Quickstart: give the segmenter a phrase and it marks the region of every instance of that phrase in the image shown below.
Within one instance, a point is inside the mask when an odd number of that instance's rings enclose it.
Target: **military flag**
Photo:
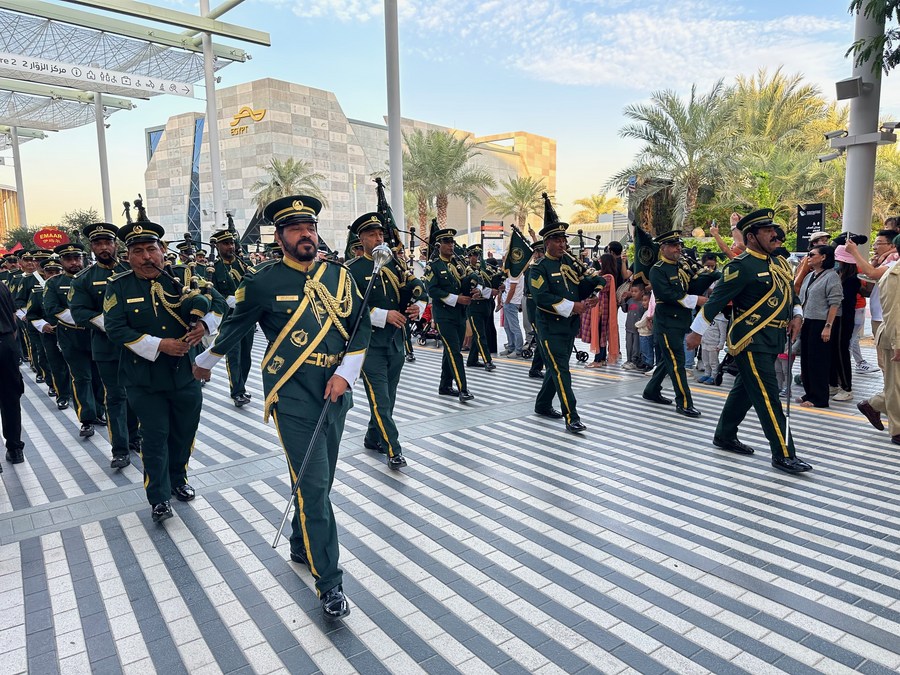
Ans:
[[[518,228],[513,226],[509,245],[506,253],[503,258],[502,267],[503,271],[510,277],[518,277],[524,270],[533,254],[533,250]]]

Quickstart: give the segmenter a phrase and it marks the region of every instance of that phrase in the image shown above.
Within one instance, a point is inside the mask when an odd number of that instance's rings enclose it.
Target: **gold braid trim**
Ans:
[[[400,298],[400,288],[401,284],[400,280],[396,274],[385,266],[381,269],[381,273],[391,286],[395,294],[398,302]]]
[[[560,270],[564,277],[570,282],[575,285],[578,285],[581,279],[581,275],[573,268],[565,263],[560,266]]]
[[[157,280],[151,280],[150,289],[151,301],[155,296],[168,313],[178,321],[180,325],[187,330],[188,326],[181,318],[175,310],[181,307],[184,301],[198,294],[199,290],[193,290],[181,296],[177,302],[173,302],[167,299],[166,294],[161,285]],[[154,303],[154,314],[158,316]]]
[[[344,339],[349,339],[349,335],[340,320],[349,317],[352,311],[353,304],[352,285],[346,282],[345,276],[346,272],[341,269],[341,279],[337,290],[338,297],[333,296],[325,284],[315,279],[307,279],[303,293],[309,297],[311,302],[319,301]]]

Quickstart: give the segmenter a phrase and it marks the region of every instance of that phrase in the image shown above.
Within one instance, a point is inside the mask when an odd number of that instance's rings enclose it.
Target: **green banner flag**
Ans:
[[[658,246],[653,240],[652,236],[633,221],[635,254],[632,266],[633,275],[631,280],[636,283],[649,284],[649,269],[657,262]]]
[[[522,274],[533,254],[532,248],[517,228],[513,227],[508,249],[503,259],[502,268],[507,275],[512,278],[517,277]]]

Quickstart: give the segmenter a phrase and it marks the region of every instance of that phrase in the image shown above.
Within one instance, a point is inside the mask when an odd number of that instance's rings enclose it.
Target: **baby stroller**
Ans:
[[[522,357],[525,359],[529,359],[533,357],[535,352],[537,336],[533,335],[529,342],[522,348]],[[589,353],[573,347],[577,362],[584,363],[588,361],[589,357]]]
[[[419,345],[425,346],[429,340],[433,340],[437,343],[441,337],[432,319],[432,309],[430,303],[426,308],[421,318],[415,321],[411,322],[411,335],[416,338]]]

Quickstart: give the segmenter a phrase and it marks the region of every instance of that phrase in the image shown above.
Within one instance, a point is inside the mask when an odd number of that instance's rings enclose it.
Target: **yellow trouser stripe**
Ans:
[[[560,399],[565,409],[567,423],[572,423],[571,410],[567,398],[560,371],[549,347],[549,342],[545,339],[544,344],[547,355],[556,374],[558,386],[558,391]]]
[[[773,427],[776,431],[778,439],[782,447],[783,452],[785,459],[790,457],[789,451],[784,436],[775,416],[773,407],[770,400],[764,384],[758,373],[753,356],[752,352],[747,352],[747,354],[751,370],[758,383],[760,391],[762,395]]]
[[[362,373],[372,411],[387,448],[389,457],[394,457],[394,451],[389,439],[381,417],[378,412],[377,400],[376,399],[374,389],[364,371]]]
[[[669,344],[668,337],[663,333],[663,338],[669,355],[671,360],[673,372],[674,374],[676,383],[681,393],[683,400],[687,406],[688,399],[678,371],[676,359],[674,353]]]
[[[81,420],[82,406],[78,394],[74,376],[71,376],[71,384],[72,394],[75,401],[76,407],[76,414],[79,420]]]
[[[310,569],[315,578],[319,578],[310,548],[308,532],[306,528],[306,518],[303,506],[304,504],[299,485],[296,492],[296,497],[299,516],[299,520],[303,537],[305,553],[310,565]],[[289,469],[291,484],[292,488],[296,480],[296,475],[293,468],[284,442],[280,431],[280,427],[277,418],[277,413],[274,409],[272,413],[277,432],[285,454]],[[311,447],[308,451],[312,451]]]
[[[470,317],[469,320],[474,336],[475,341],[478,347],[479,352],[481,355],[482,359],[485,363],[489,363],[489,356],[485,354],[480,334],[477,330],[473,317]]]
[[[454,356],[446,339],[441,335],[441,339],[444,344],[446,352],[445,352],[449,359],[452,367],[457,384],[457,385],[461,392],[463,388],[462,382],[456,365],[456,360]]]

